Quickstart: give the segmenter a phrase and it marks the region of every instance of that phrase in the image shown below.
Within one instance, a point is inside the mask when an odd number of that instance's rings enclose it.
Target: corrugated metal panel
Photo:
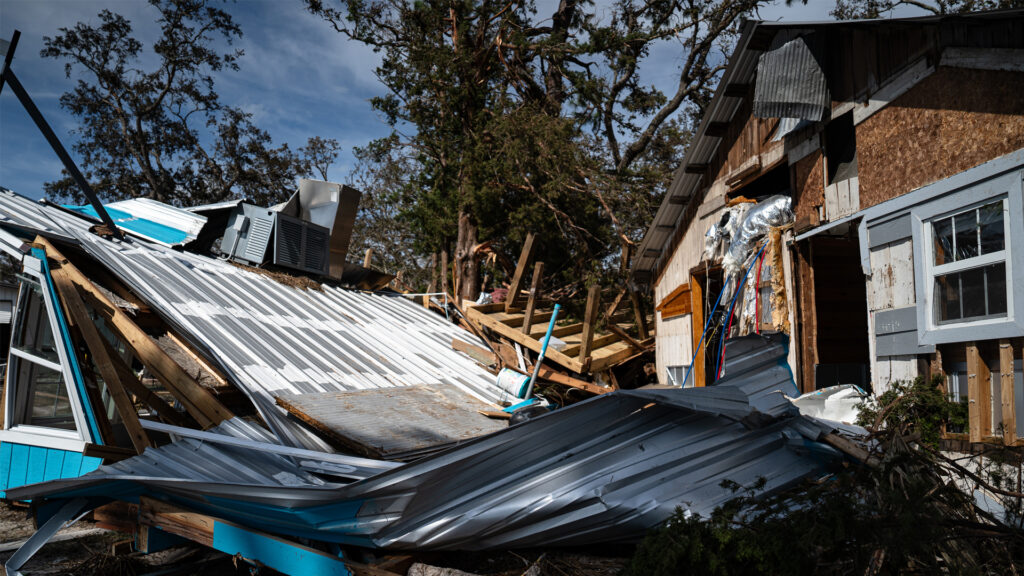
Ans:
[[[104,205],[116,225],[126,231],[147,239],[170,246],[183,244],[195,240],[208,218],[189,211],[149,199],[136,198],[109,203]],[[94,217],[98,217],[93,206],[85,206],[66,206],[66,208]]]
[[[212,359],[231,381],[245,391],[283,442],[315,449],[329,449],[322,441],[275,406],[273,397],[280,393],[314,393],[394,386],[451,384],[485,402],[498,402],[501,392],[494,384],[494,376],[468,357],[451,349],[452,338],[482,345],[476,337],[405,298],[395,295],[359,292],[324,285],[322,292],[288,287],[264,275],[222,261],[137,240],[109,241],[88,232],[89,223],[53,207],[45,207],[5,190],[0,193],[0,222],[31,229],[42,223],[41,232],[71,238],[153,307],[175,330]]]
[[[753,116],[760,118],[800,118],[815,121],[822,120],[830,110],[831,103],[824,73],[812,46],[814,42],[814,35],[795,38],[761,55],[759,60],[753,105]]]
[[[127,499],[145,489],[212,515],[285,535],[400,549],[476,549],[574,545],[637,540],[680,507],[704,516],[736,494],[721,485],[726,479],[750,488],[763,478],[766,492],[782,489],[805,477],[819,475],[841,455],[816,440],[833,425],[797,414],[782,394],[777,377],[762,368],[776,365],[786,352],[782,344],[764,339],[737,345],[731,368],[737,378],[710,389],[717,397],[691,389],[621,392],[603,395],[349,485],[330,484],[283,464],[254,466],[253,455],[221,453],[205,444],[185,453],[181,447],[161,447],[76,480],[54,482],[14,492],[15,497],[49,498],[111,495]],[[737,401],[745,393],[749,409],[727,415],[718,403],[727,393]],[[163,467],[160,454],[174,452],[173,464]]]

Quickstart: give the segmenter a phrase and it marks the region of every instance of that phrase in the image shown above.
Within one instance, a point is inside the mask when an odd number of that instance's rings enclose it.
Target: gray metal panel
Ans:
[[[935,351],[935,345],[918,346],[918,337],[916,331],[911,332],[899,332],[880,335],[876,336],[876,356],[881,357],[911,355],[931,353]]]
[[[638,540],[681,507],[704,517],[737,494],[722,484],[726,479],[748,488],[764,481],[763,492],[779,491],[807,477],[823,475],[842,455],[817,440],[835,426],[785,409],[776,417],[737,419],[719,414],[718,399],[690,402],[698,388],[608,393],[348,485],[324,481],[280,457],[276,459],[208,444],[161,447],[81,477],[10,490],[9,497],[60,500],[61,493],[84,489],[127,500],[144,489],[196,509],[243,524],[255,522],[280,534],[398,549],[498,549],[562,546]],[[733,356],[736,379],[729,386],[747,393],[746,405],[759,404],[771,396],[788,405],[776,380],[757,368],[777,363],[786,353],[781,343],[764,340],[737,346]],[[239,501],[259,502],[258,514],[249,516]]]
[[[812,47],[815,38],[814,34],[793,39],[780,46],[761,55],[759,60],[752,115],[759,118],[799,118],[820,122],[830,110],[831,102],[824,74]]]
[[[868,243],[868,248],[873,248],[908,238],[912,237],[911,216],[908,212],[899,217],[876,224],[870,224],[868,227],[869,238]]]
[[[879,335],[903,332],[916,331],[917,323],[916,306],[909,306],[902,308],[879,311],[875,313],[875,333]]]

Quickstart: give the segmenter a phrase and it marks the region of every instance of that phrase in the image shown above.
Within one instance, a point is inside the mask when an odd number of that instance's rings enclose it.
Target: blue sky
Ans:
[[[276,143],[286,142],[296,149],[312,135],[338,139],[344,150],[328,174],[332,180],[343,180],[353,166],[352,148],[389,133],[387,125],[370,107],[369,99],[384,92],[373,71],[380,59],[368,48],[344,38],[323,21],[304,12],[300,0],[243,0],[225,5],[245,34],[236,44],[245,51],[239,72],[225,72],[216,76],[217,88],[223,103],[240,106],[254,114],[256,124],[270,133]],[[96,15],[105,7],[131,20],[137,37],[147,46],[157,34],[156,11],[144,0],[0,0],[0,38],[9,39],[16,28],[23,32],[12,68],[67,148],[71,150],[76,119],[59,107],[59,96],[74,86],[76,78],[65,78],[62,62],[39,57],[44,36],[56,36],[60,27],[70,27],[79,21],[98,22]],[[0,96],[0,184],[30,197],[41,197],[43,183],[58,176],[61,164],[8,87]],[[644,79],[670,90],[675,81],[673,73],[682,52],[667,42],[654,51],[644,71]],[[833,0],[810,0],[807,5],[785,6],[782,2],[764,9],[759,13],[762,20],[826,20]]]

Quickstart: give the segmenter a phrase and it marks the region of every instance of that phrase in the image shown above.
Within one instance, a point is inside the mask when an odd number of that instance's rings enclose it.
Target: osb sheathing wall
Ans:
[[[936,72],[856,127],[861,209],[866,208],[961,172],[990,160],[1024,147],[1024,73],[950,68],[939,68]]]
[[[796,228],[802,230],[818,225],[819,221],[818,209],[824,202],[824,185],[821,149],[819,149],[799,160],[792,166],[794,183],[794,189],[793,206],[795,218]]]

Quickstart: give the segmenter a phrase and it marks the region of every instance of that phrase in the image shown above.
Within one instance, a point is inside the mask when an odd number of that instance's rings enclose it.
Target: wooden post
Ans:
[[[508,290],[508,294],[506,298],[506,313],[510,313],[515,306],[516,301],[522,288],[523,277],[529,262],[533,255],[535,235],[531,232],[527,236],[511,282]]]
[[[705,374],[705,348],[701,343],[705,321],[704,314],[703,287],[700,276],[691,273],[691,324],[692,350],[697,353],[692,354],[693,362],[690,371],[694,388],[704,386]]]
[[[1011,340],[1004,339],[999,342],[1000,355],[1001,399],[1002,408],[1003,440],[1005,445],[1014,445],[1017,439],[1016,434],[1016,424],[1014,378],[1014,350]]]
[[[365,252],[363,264],[363,268],[370,268],[371,266],[373,254],[373,248],[367,248]]]
[[[431,261],[431,280],[427,292],[430,293],[436,293],[438,284],[437,263],[438,256],[436,252],[432,254]],[[431,296],[423,296],[423,306],[429,309]]]
[[[153,445],[139,421],[134,405],[125,390],[119,375],[111,361],[103,342],[103,336],[99,334],[81,298],[64,268],[54,266],[51,270],[51,276],[57,289],[63,296],[69,316],[73,317],[96,366],[114,401],[115,405],[136,452],[141,453],[147,448]]]
[[[991,435],[991,395],[990,370],[981,355],[976,342],[972,342],[967,345],[967,358],[969,409],[969,430],[970,442],[975,443],[980,442],[986,437]]]
[[[623,286],[617,294],[602,316],[602,319],[606,321],[615,313],[622,301],[628,291],[628,286]]]
[[[72,264],[45,238],[38,236],[35,242],[44,247],[48,256],[57,262],[70,278],[93,301],[93,308],[103,316],[126,344],[132,347],[137,357],[184,406],[205,430],[235,416],[194,379],[190,376],[170,357],[128,316],[114,304],[83,274]]]
[[[598,310],[600,303],[600,286],[596,285],[592,285],[588,291],[588,295],[584,317],[579,354],[579,360],[586,366],[588,358],[591,353],[594,335],[596,327]]]
[[[448,269],[448,253],[446,249],[441,251],[441,262],[440,266],[441,284],[441,291],[447,295],[449,292]]]
[[[536,301],[540,293],[544,264],[543,262],[537,262],[535,266],[527,303],[523,319],[523,323],[521,329],[523,333],[529,335],[531,327],[533,323]]]
[[[645,315],[642,308],[639,296],[635,291],[630,290],[630,297],[632,304],[633,312],[638,332],[639,340],[646,340],[649,336],[649,332]]]

